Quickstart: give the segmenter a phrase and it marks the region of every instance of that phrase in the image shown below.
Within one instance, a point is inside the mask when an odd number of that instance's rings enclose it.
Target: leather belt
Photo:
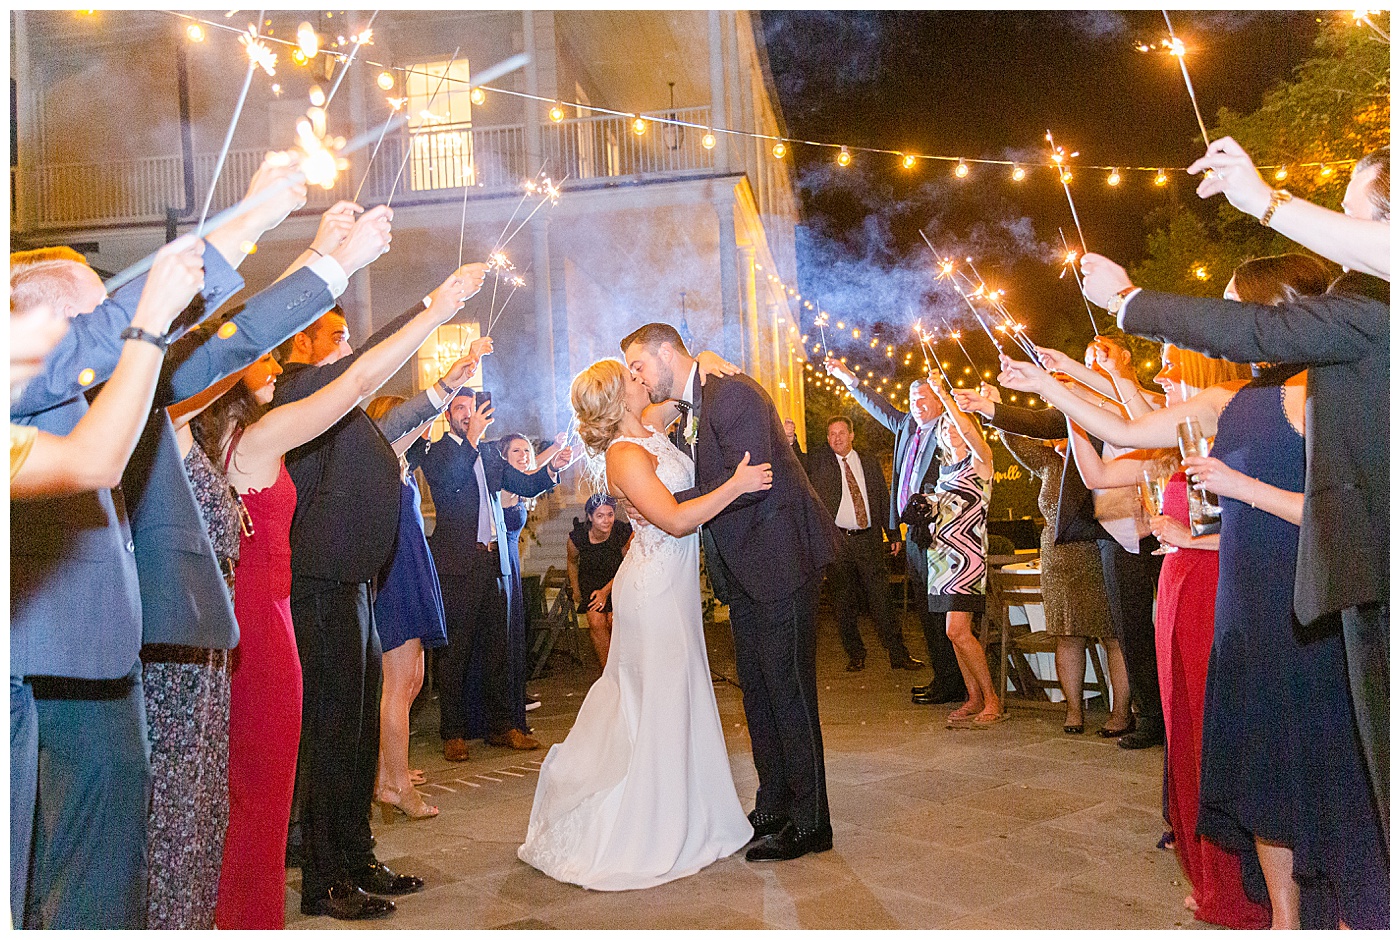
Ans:
[[[499,543],[494,541],[489,543],[483,543],[479,542],[475,543],[478,551],[490,553],[497,553]]]
[[[174,644],[146,644],[141,647],[140,657],[143,664],[177,664],[203,666],[219,671],[227,669],[229,665],[229,650],[207,648]]]
[[[853,535],[871,531],[872,527],[868,526],[867,527],[858,529],[850,529],[838,527],[840,531],[848,535]]]

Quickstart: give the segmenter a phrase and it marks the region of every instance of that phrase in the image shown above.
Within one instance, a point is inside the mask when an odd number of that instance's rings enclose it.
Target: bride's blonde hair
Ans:
[[[617,437],[626,413],[625,388],[631,378],[627,368],[617,359],[605,359],[592,364],[575,377],[571,386],[571,404],[576,417],[579,435],[589,455],[596,459],[602,457],[607,448]]]

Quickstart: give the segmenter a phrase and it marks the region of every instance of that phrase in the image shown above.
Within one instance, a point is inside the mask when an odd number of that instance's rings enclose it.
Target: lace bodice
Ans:
[[[665,435],[656,431],[648,438],[619,437],[613,444],[625,440],[641,446],[657,458],[657,476],[672,494],[691,488],[694,481],[694,464],[690,457],[675,447]],[[671,536],[657,525],[637,526],[627,558],[637,555],[641,561],[679,547],[682,541]]]

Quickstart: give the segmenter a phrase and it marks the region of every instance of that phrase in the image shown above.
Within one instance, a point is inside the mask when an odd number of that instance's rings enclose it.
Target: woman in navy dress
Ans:
[[[421,498],[416,481],[400,454],[402,483],[398,533],[396,549],[381,574],[374,604],[374,618],[383,651],[383,685],[381,697],[379,767],[375,796],[386,823],[399,811],[411,819],[423,819],[438,815],[438,809],[428,804],[414,786],[408,763],[409,718],[411,706],[421,688],[424,675],[424,650],[446,645],[445,619],[437,574],[424,533]],[[405,399],[388,395],[375,398],[365,411],[376,422]],[[394,449],[405,450],[419,435],[410,433],[399,440]]]

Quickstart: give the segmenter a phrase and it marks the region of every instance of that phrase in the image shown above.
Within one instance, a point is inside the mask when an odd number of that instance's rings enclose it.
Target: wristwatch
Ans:
[[[156,334],[134,326],[129,326],[119,333],[120,340],[135,340],[147,342],[155,346],[163,352],[167,350],[169,343],[168,335]]]
[[[1265,227],[1269,227],[1271,219],[1278,207],[1292,200],[1293,198],[1292,194],[1285,189],[1278,189],[1272,191],[1269,205],[1259,219],[1261,225]]]
[[[454,396],[457,390],[444,381],[446,380],[441,378],[436,383],[437,388],[444,400],[451,400]]]
[[[1116,293],[1109,301],[1107,309],[1110,314],[1117,316],[1121,310],[1128,296],[1138,289],[1132,284]]]

